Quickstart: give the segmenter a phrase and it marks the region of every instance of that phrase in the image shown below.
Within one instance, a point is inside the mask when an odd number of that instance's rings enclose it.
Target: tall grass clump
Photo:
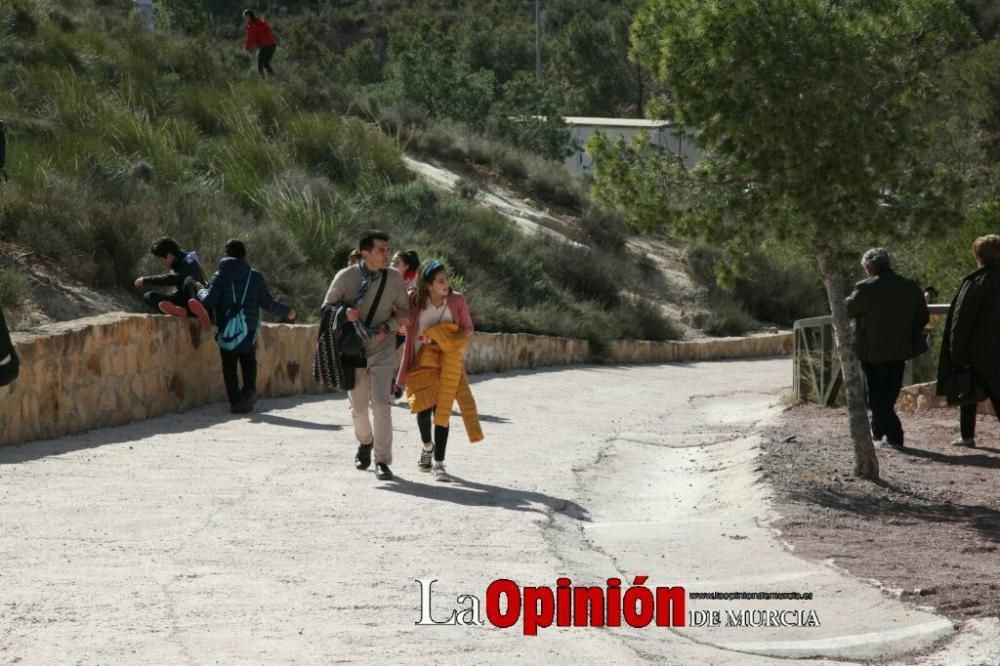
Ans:
[[[373,173],[380,174],[389,182],[395,183],[407,181],[410,177],[397,148],[385,138],[358,120],[336,116],[332,114],[309,113],[296,116],[287,124],[285,138],[299,164],[324,175],[336,182],[348,184]]]

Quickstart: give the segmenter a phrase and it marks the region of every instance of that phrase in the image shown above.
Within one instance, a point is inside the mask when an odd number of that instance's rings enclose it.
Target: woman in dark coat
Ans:
[[[971,367],[992,403],[995,414],[1000,418],[1000,236],[991,234],[977,238],[971,249],[979,268],[964,278],[953,299],[947,316],[938,369],[937,394],[947,396],[949,404],[960,404],[960,436],[951,443],[958,446],[975,447],[976,403],[962,404],[951,380],[956,370]]]

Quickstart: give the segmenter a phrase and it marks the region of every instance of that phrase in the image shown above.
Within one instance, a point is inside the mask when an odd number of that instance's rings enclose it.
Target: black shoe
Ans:
[[[244,401],[241,401],[236,403],[231,403],[231,410],[230,410],[232,414],[239,414],[250,413],[252,410],[252,405],[250,405]]]
[[[244,393],[242,403],[248,407],[248,411],[252,411],[255,405],[257,398],[257,394],[255,390],[252,389]]]
[[[373,444],[369,444],[365,445],[359,445],[355,459],[355,465],[358,470],[366,470],[371,464],[371,459]]]
[[[376,463],[375,468],[375,475],[377,479],[382,480],[389,480],[393,479],[393,475],[390,469],[387,464],[381,463]]]

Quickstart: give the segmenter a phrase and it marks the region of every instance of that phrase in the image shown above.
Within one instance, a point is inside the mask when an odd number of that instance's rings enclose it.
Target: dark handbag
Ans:
[[[963,405],[976,404],[988,398],[985,385],[974,368],[967,366],[967,367],[954,369],[948,378],[948,387],[947,396],[957,404]]]
[[[2,311],[0,311],[0,363],[9,356],[9,360],[0,366],[0,386],[5,386],[11,383],[18,377],[19,373],[20,361],[11,341],[9,333]]]
[[[354,323],[345,321],[339,329],[339,346],[342,362],[345,367],[367,368],[367,360],[365,344]],[[387,280],[387,270],[382,270],[380,283],[368,314],[364,322],[366,328],[370,327],[384,291]]]
[[[19,374],[20,360],[15,350],[11,349],[9,361],[0,366],[0,386],[5,386],[16,380]]]
[[[344,321],[342,325],[338,330],[338,347],[343,364],[348,367],[362,368],[367,366],[365,345],[353,322]]]

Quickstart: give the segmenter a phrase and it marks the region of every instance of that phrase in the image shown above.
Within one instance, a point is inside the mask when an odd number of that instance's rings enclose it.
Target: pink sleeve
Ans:
[[[454,294],[455,304],[455,308],[453,314],[460,329],[467,335],[473,335],[474,329],[472,319],[466,300],[461,294]]]

